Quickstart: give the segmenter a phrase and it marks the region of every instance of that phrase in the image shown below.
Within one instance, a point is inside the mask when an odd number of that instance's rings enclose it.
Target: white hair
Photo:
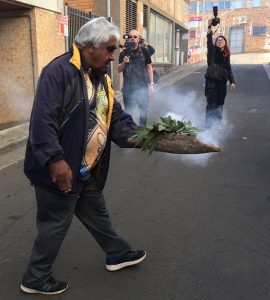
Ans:
[[[105,17],[99,17],[93,19],[89,21],[81,27],[74,39],[74,41],[78,47],[78,48],[82,49],[90,44],[97,48],[102,44],[106,43],[108,42],[110,38],[115,37],[119,42],[120,36],[119,28],[115,25],[107,21]]]

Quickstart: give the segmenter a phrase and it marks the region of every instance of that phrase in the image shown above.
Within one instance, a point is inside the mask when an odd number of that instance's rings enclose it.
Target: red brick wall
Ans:
[[[230,29],[238,25],[234,23],[234,19],[238,17],[247,16],[247,22],[239,25],[244,28],[245,35],[244,40],[244,53],[261,52],[269,52],[270,48],[265,47],[267,43],[270,43],[270,7],[259,7],[257,8],[246,8],[224,11],[220,11],[219,14],[221,18],[221,33],[225,35],[229,41],[230,35]],[[212,18],[212,13],[202,13],[201,15],[204,21],[199,23],[199,28],[196,29],[196,38],[189,40],[189,46],[193,46],[196,45],[205,47],[206,45],[205,31],[207,26],[207,20]],[[266,26],[268,30],[267,34],[258,36],[252,35],[252,26]],[[191,13],[192,16],[196,15],[196,13]],[[219,34],[220,30],[218,30],[216,34]],[[201,26],[203,25],[203,31]]]
[[[81,10],[86,12],[90,12],[90,11],[95,13],[95,1],[93,0],[65,0],[64,3],[73,8]]]

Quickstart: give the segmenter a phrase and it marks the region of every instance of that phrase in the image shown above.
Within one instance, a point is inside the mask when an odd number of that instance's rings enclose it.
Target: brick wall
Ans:
[[[93,0],[65,0],[65,3],[69,6],[73,8],[81,10],[86,12],[90,12],[90,11],[94,13],[94,15],[96,10],[95,7],[95,1]]]
[[[30,31],[29,20],[26,16],[19,18],[0,18],[0,26],[1,30],[0,39],[0,48],[2,64],[0,64],[0,123],[7,123],[21,120],[28,119],[33,96],[33,83],[32,64],[30,42]]]
[[[221,25],[220,29],[216,33],[217,36],[220,33],[224,34],[227,38],[229,42],[230,38],[230,30],[235,27],[239,26],[244,28],[244,41],[243,48],[245,53],[270,52],[270,44],[269,45],[267,50],[267,43],[270,43],[270,12],[270,7],[259,7],[257,8],[246,8],[223,11],[218,12],[221,19]],[[212,18],[212,13],[202,13],[203,21],[204,22],[200,22],[199,26],[196,30],[196,39],[189,39],[189,46],[196,46],[196,45],[204,47],[206,46],[206,40],[205,36],[206,34],[207,20]],[[252,26],[266,26],[268,31],[266,35],[261,35],[257,36],[252,34]],[[234,20],[240,17],[246,17],[246,21],[240,24],[236,24]],[[190,15],[195,15],[194,13]]]
[[[120,28],[122,35],[126,33],[126,16],[125,18],[126,12],[126,1],[120,1],[121,3],[120,2],[121,7],[120,7],[122,18],[120,26]]]
[[[34,31],[35,29],[34,35],[36,43],[35,44],[35,51],[36,51],[35,55],[37,58],[36,68],[37,70],[36,75],[38,77],[43,67],[54,58],[64,53],[65,51],[65,39],[60,36],[59,26],[60,14],[55,13],[51,11],[43,10],[44,9],[35,8],[33,12],[34,14],[35,24]]]
[[[38,8],[26,11],[20,15],[16,15],[3,18],[0,18],[0,48],[2,60],[5,63],[0,64],[0,123],[6,123],[20,121],[29,119],[34,96],[35,86],[42,68],[51,60],[55,57],[63,53],[65,49],[64,39],[59,36],[59,21],[58,23],[59,14],[46,10]]]
[[[175,0],[166,0],[168,1],[160,0],[149,0],[150,4],[157,6],[159,9],[167,13],[168,15],[173,16],[174,16],[174,6]]]
[[[137,28],[136,28],[142,35],[143,33],[143,25],[142,21],[143,11],[143,3],[139,1],[137,3]]]

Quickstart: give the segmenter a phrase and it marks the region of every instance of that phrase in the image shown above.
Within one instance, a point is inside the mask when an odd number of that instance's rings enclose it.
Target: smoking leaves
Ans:
[[[154,122],[152,126],[141,129],[139,129],[137,134],[135,137],[135,146],[139,146],[142,150],[147,152],[150,154],[155,150],[156,144],[156,137],[160,134],[173,133],[189,135],[195,139],[199,130],[195,127],[194,127],[190,121],[187,122],[183,121],[179,121],[171,118],[171,116],[166,117],[160,117],[162,123]]]

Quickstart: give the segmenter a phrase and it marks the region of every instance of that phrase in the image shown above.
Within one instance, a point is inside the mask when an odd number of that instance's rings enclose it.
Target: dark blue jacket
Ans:
[[[27,144],[24,166],[24,171],[32,184],[55,191],[61,192],[56,184],[52,182],[48,168],[48,163],[57,160],[64,159],[72,169],[73,177],[72,194],[78,191],[79,182],[78,178],[80,165],[86,148],[89,124],[89,106],[86,86],[83,77],[79,49],[73,44],[73,51],[56,58],[43,69],[40,76],[34,101],[31,115],[29,136]],[[114,99],[114,92],[111,85],[111,81],[108,75],[102,75],[102,79],[108,97],[109,105],[107,120],[107,124],[109,128],[107,143],[99,162],[92,171],[94,177],[96,176],[100,190],[104,187],[109,167],[111,141],[115,142],[118,146],[124,148],[134,147],[126,141],[130,136],[134,135],[136,124],[133,122],[132,117],[122,110],[121,105]]]

